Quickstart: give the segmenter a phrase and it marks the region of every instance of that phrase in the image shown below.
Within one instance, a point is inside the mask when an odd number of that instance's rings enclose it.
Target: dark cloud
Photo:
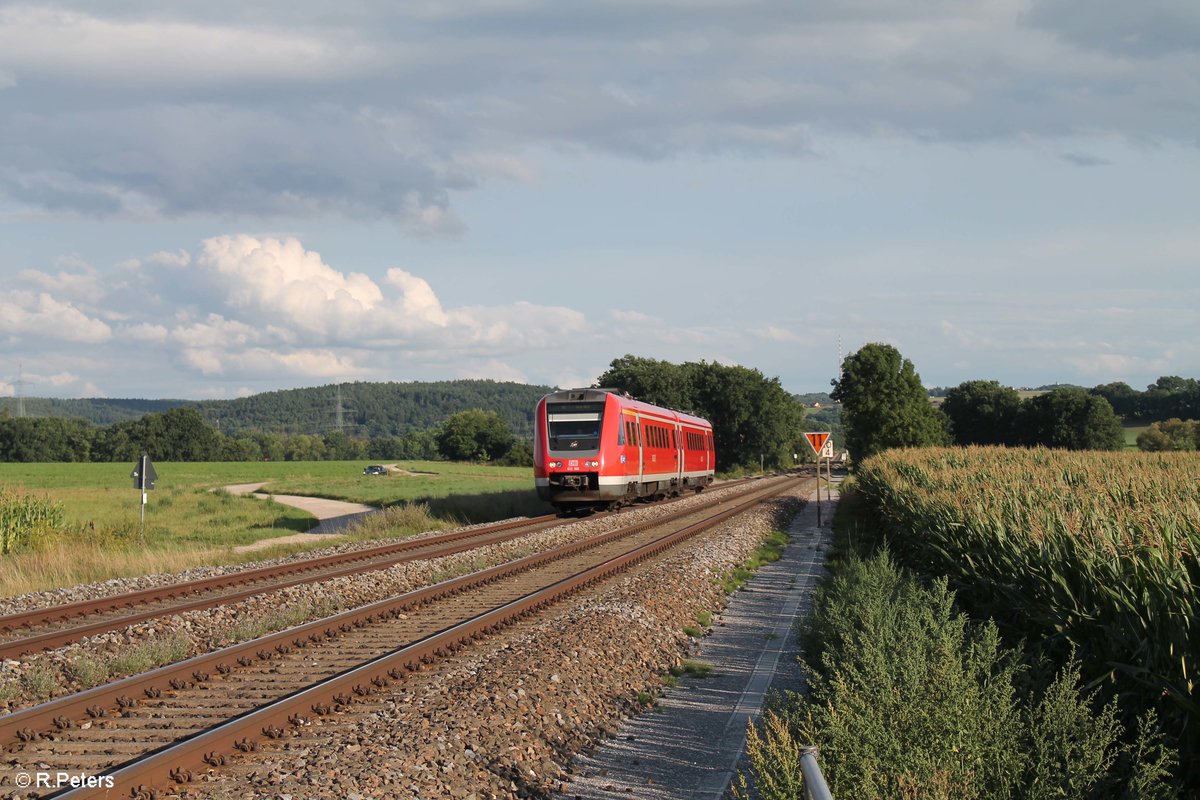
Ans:
[[[1111,162],[1103,158],[1086,153],[1072,152],[1067,152],[1060,155],[1063,160],[1080,167],[1108,166]]]
[[[1082,47],[1131,56],[1157,57],[1179,53],[1200,53],[1200,5],[1192,0],[1141,0],[1132,3],[1121,0],[1035,0],[1026,17],[1030,25],[1044,30]]]
[[[0,3],[0,72],[13,75],[14,85],[0,89],[0,192],[22,206],[92,215],[303,217],[391,218],[415,233],[456,231],[451,195],[517,171],[488,171],[496,156],[517,160],[540,148],[594,151],[645,160],[700,153],[788,156],[810,153],[818,137],[840,132],[958,141],[1103,134],[1136,139],[1194,139],[1200,82],[1194,10],[1167,0],[1136,6],[1066,0],[1041,0],[1021,19],[1001,4],[867,0],[834,4],[754,2],[564,4],[541,0],[433,5],[347,2],[332,15],[324,3],[160,3],[126,0],[97,7],[81,0],[52,8]]]

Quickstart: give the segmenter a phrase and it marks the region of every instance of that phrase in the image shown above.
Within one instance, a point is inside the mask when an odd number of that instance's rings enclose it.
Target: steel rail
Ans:
[[[559,515],[551,514],[396,542],[366,549],[299,560],[233,573],[143,589],[117,595],[34,609],[0,616],[0,633],[69,621],[73,618],[99,614],[196,594],[205,594],[246,584],[257,584],[235,592],[214,595],[161,608],[147,610],[25,637],[0,642],[0,659],[9,659],[70,643],[89,636],[114,630],[161,616],[211,608],[261,594],[298,585],[383,569],[409,559],[442,557],[480,546],[475,540],[508,530],[543,525],[562,520]],[[720,488],[732,487],[747,482],[743,480],[724,483]],[[415,550],[424,550],[435,547],[435,553],[411,554]],[[323,571],[343,564],[355,565],[332,571]],[[466,542],[456,547],[444,546],[455,542]],[[302,576],[287,580],[277,580],[297,575]]]
[[[142,696],[152,697],[193,682],[201,683],[214,673],[227,673],[236,668],[242,660],[260,661],[325,638],[333,638],[341,632],[371,624],[381,616],[393,617],[421,606],[583,551],[607,542],[703,511],[704,506],[679,510],[667,515],[593,536],[586,539],[438,583],[241,643],[56,699],[0,717],[0,745],[39,737],[42,732],[70,727],[76,720],[104,715],[137,702]]]
[[[56,647],[96,634],[118,629],[154,618],[229,604],[254,596],[312,582],[330,580],[345,576],[386,569],[404,561],[447,556],[489,544],[499,543],[527,534],[521,530],[509,536],[480,543],[479,539],[509,530],[528,527],[533,528],[555,519],[554,515],[527,520],[504,523],[497,526],[447,534],[447,538],[429,537],[395,546],[383,553],[375,551],[377,560],[313,574],[308,570],[301,576],[264,585],[254,585],[238,591],[206,596],[191,601],[129,614],[113,619],[103,620],[0,643],[0,658],[9,658]],[[283,574],[296,574],[293,569]]]
[[[0,658],[13,658],[75,642],[80,639],[168,615],[214,607],[289,587],[385,569],[402,561],[450,555],[480,546],[470,542],[458,547],[438,547],[453,542],[472,541],[504,531],[561,521],[559,515],[546,515],[402,541],[346,553],[335,553],[206,578],[137,590],[122,594],[32,609],[0,616],[0,634],[23,628],[57,624],[76,618],[193,595],[201,595],[249,584],[246,589],[121,616],[0,642]],[[439,548],[435,553],[412,554],[412,550]],[[737,486],[745,480],[725,482],[720,488]],[[341,570],[325,571],[342,564],[351,564]],[[284,581],[289,576],[303,576]]]
[[[511,521],[444,534],[400,541],[372,548],[306,559],[156,587],[152,587],[111,596],[34,609],[0,616],[0,632],[64,621],[76,617],[124,608],[201,592],[211,591],[251,581],[265,580],[388,555],[427,545],[433,541],[448,542],[525,525],[552,521],[558,517],[553,514],[535,518]]]
[[[779,482],[719,513],[510,602],[319,682],[99,774],[112,779],[112,786],[71,790],[50,796],[81,800],[85,798],[152,798],[155,786],[193,781],[197,770],[214,769],[225,764],[228,756],[236,752],[258,749],[251,737],[274,739],[286,735],[287,726],[306,725],[310,716],[352,704],[355,697],[365,697],[390,686],[391,682],[437,659],[447,657],[469,643],[532,614],[558,600],[669,549],[677,543],[713,527],[790,487],[794,479]]]

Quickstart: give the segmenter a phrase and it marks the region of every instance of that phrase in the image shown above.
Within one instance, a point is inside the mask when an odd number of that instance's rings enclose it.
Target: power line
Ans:
[[[15,390],[17,401],[17,416],[22,419],[26,414],[25,408],[23,386],[34,386],[33,382],[23,380],[23,365],[19,363],[18,368],[18,377],[13,383]]]

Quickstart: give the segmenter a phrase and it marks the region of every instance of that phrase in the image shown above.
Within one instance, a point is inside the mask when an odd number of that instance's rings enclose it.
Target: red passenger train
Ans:
[[[699,491],[714,481],[715,454],[711,423],[703,419],[641,402],[611,389],[574,389],[554,392],[538,401],[535,421],[534,472],[538,496],[560,509],[615,506],[640,498],[657,498],[678,494],[687,489]]]

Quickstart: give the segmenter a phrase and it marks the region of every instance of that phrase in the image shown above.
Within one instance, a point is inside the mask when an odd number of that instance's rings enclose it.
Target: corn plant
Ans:
[[[1200,752],[1200,698],[1195,674],[1200,661],[1200,557],[1200,455],[1193,453],[1086,453],[1035,449],[967,448],[888,451],[863,463],[857,483],[864,496],[888,528],[892,550],[918,569],[946,575],[963,599],[1016,634],[1036,640],[1061,663],[1073,647],[1093,679],[1130,699],[1139,708],[1158,708],[1183,739],[1182,751]]]
[[[54,532],[63,526],[63,507],[46,497],[31,495],[19,490],[0,487],[0,555],[19,550],[39,549],[50,541]]]

